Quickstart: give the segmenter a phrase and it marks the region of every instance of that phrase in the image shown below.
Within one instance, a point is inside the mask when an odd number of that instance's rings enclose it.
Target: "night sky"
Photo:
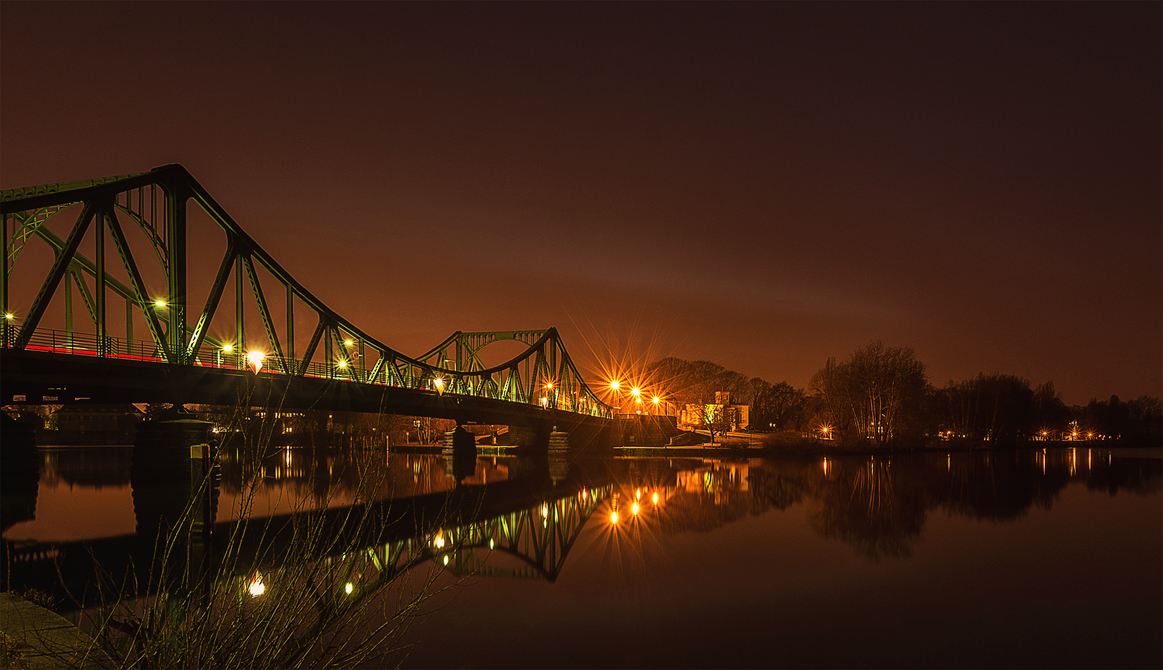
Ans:
[[[391,347],[415,356],[454,331],[558,327],[582,366],[598,357],[707,359],[752,376],[804,386],[830,355],[842,358],[873,339],[914,347],[935,386],[991,371],[1056,383],[1068,403],[1163,392],[1163,4],[1144,3],[479,4],[1,3],[0,8],[0,188],[144,171],[181,162],[258,242],[328,305]]]

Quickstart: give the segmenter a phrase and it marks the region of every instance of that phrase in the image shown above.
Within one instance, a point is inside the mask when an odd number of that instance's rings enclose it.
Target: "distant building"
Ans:
[[[53,414],[55,429],[61,431],[95,432],[114,431],[133,431],[136,423],[144,418],[144,414],[132,404],[77,404],[63,406]]]
[[[678,428],[685,430],[693,430],[704,426],[704,419],[707,409],[717,413],[721,412],[721,419],[718,425],[718,430],[735,431],[747,429],[750,425],[749,414],[750,405],[738,404],[731,404],[731,392],[715,392],[715,403],[706,405],[691,403],[686,404],[679,409]]]

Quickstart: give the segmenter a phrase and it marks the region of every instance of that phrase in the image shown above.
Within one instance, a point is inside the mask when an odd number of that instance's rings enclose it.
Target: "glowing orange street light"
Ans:
[[[263,361],[265,358],[265,354],[256,350],[252,350],[247,355],[247,360],[252,371],[257,375],[263,366]]]
[[[438,394],[438,395],[442,395],[444,391],[444,381],[441,377],[437,377],[433,379],[433,384]]]
[[[639,398],[639,397],[641,393],[640,389],[636,387],[632,388],[631,393],[635,398]]]
[[[615,380],[610,382],[609,386],[611,390],[615,391],[619,390],[620,386],[619,382]]]

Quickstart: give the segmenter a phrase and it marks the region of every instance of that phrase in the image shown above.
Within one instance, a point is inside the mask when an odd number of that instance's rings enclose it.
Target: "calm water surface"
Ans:
[[[445,590],[411,631],[405,665],[417,667],[678,667],[883,666],[1160,667],[1163,663],[1163,466],[1158,450],[1060,449],[975,454],[964,453],[807,460],[573,459],[548,464],[511,457],[479,457],[466,468],[434,454],[325,453],[291,449],[276,453],[248,471],[226,454],[216,518],[230,521],[245,490],[256,491],[256,514],[279,514],[298,504],[340,507],[353,503],[360,471],[380,474],[377,497],[405,498],[450,490],[459,483],[521,488],[523,481],[585,482],[562,497],[524,511],[528,519],[558,520],[556,543],[475,554],[476,563],[444,573]],[[5,487],[4,539],[14,547],[46,546],[134,533],[136,523],[130,477],[132,449],[113,447],[41,448],[39,481],[31,504]]]

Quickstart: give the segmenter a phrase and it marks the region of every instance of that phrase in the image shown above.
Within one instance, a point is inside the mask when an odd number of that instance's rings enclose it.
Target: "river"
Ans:
[[[430,553],[421,569],[434,570],[440,588],[398,643],[404,649],[364,663],[426,667],[1160,667],[1163,663],[1163,467],[1159,451],[1092,448],[857,456],[830,459],[560,458],[548,462],[496,454],[454,463],[438,453],[328,452],[284,448],[248,465],[240,454],[224,453],[214,515],[220,528],[237,519],[240,501],[253,493],[253,515],[272,518],[305,507],[344,509],[362,499],[418,500],[457,490],[483,492],[475,513],[518,520],[532,529],[526,539],[487,551],[479,537],[476,548]],[[137,525],[129,447],[40,447],[36,490],[5,485],[4,538],[8,555],[132,536]],[[374,494],[360,488],[360,478],[375,475]],[[536,535],[538,519],[548,534]]]

